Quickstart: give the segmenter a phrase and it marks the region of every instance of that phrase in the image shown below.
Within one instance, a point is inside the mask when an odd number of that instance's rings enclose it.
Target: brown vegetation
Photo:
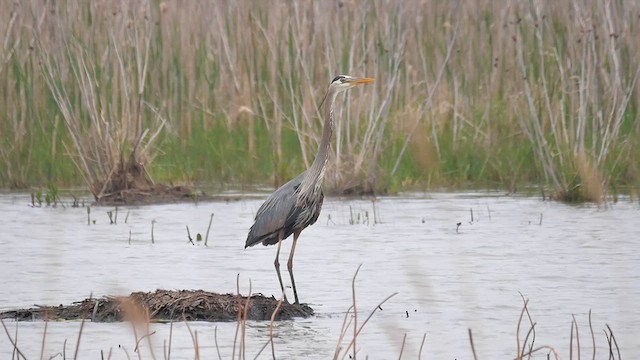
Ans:
[[[153,292],[135,292],[123,297],[88,298],[70,305],[46,306],[0,312],[0,319],[13,319],[19,321],[48,320],[76,320],[89,319],[94,322],[106,322],[139,320],[140,316],[144,313],[147,321],[235,321],[243,304],[248,304],[247,308],[243,310],[247,320],[270,320],[279,304],[277,299],[254,294],[248,298],[230,294],[219,294],[198,290],[183,290],[177,291],[157,290]],[[296,317],[308,317],[313,315],[313,311],[307,304],[295,305],[283,303],[277,312],[275,320],[287,320]]]
[[[0,78],[5,96],[0,99],[0,108],[8,109],[0,124],[0,130],[13,141],[0,145],[4,182],[21,183],[33,160],[46,155],[59,161],[62,147],[72,158],[96,198],[150,184],[147,168],[166,139],[173,139],[198,159],[189,169],[205,166],[214,157],[218,167],[205,173],[214,175],[228,167],[232,179],[242,178],[233,163],[246,163],[250,171],[261,165],[259,179],[243,174],[252,181],[282,183],[311,163],[321,130],[317,107],[327,84],[336,73],[375,76],[377,85],[345,99],[336,123],[335,142],[326,185],[337,192],[383,190],[390,184],[412,183],[414,179],[442,184],[482,179],[515,188],[515,183],[541,183],[551,186],[558,197],[599,201],[610,185],[637,185],[640,127],[638,119],[640,52],[640,3],[633,1],[530,2],[485,0],[470,2],[417,1],[263,2],[250,0],[228,1],[151,2],[67,1],[46,2],[34,1],[0,3],[0,28],[7,29],[2,40]],[[238,136],[217,154],[198,133],[214,130]],[[32,130],[48,140],[42,152],[34,154],[29,148],[42,139],[29,137]],[[174,181],[198,177],[184,171],[172,174]]]

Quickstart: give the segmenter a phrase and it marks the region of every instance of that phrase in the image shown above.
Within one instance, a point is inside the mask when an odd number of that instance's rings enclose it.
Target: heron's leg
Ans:
[[[293,236],[293,242],[290,254],[287,265],[288,270],[290,275],[292,287],[294,292],[295,304],[299,304],[299,302],[293,274],[293,259],[297,242],[298,238],[299,234],[300,236],[301,231],[295,230]]]
[[[282,239],[284,235],[284,231],[280,231],[278,235],[278,242],[276,255],[274,263],[282,293],[286,302],[288,302],[285,293],[283,283],[281,276],[280,269],[279,257],[282,241]]]

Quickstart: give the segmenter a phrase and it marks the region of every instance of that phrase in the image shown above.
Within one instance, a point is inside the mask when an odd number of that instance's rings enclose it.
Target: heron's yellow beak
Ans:
[[[373,78],[356,78],[349,81],[349,82],[355,85],[371,83],[375,81],[374,80]]]

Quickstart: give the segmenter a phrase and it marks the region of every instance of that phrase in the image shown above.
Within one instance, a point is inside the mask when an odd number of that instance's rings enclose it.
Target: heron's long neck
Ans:
[[[337,93],[334,88],[330,88],[327,93],[324,105],[324,113],[325,121],[324,123],[322,137],[315,160],[307,171],[306,175],[302,183],[302,192],[310,191],[315,187],[319,187],[322,183],[325,167],[328,159],[329,149],[331,144],[331,140],[333,132],[334,120],[333,112],[334,108],[334,103]]]

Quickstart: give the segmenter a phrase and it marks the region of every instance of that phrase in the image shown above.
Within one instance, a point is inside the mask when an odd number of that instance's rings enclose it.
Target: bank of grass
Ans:
[[[335,192],[388,191],[435,188],[498,188],[514,191],[525,184],[536,184],[562,200],[600,201],[604,195],[621,191],[637,192],[640,182],[640,137],[638,71],[640,67],[639,4],[632,1],[592,1],[543,4],[509,1],[500,4],[489,1],[450,3],[434,1],[372,2],[206,2],[173,3],[153,0],[130,3],[60,1],[0,2],[0,28],[6,29],[1,37],[0,61],[0,187],[17,188],[36,186],[97,186],[130,151],[146,129],[158,134],[138,158],[157,182],[206,184],[279,185],[311,164],[321,131],[318,107],[330,78],[339,72],[376,77],[376,84],[353,91],[338,100],[335,142],[326,185]],[[78,146],[74,136],[85,140]]]

